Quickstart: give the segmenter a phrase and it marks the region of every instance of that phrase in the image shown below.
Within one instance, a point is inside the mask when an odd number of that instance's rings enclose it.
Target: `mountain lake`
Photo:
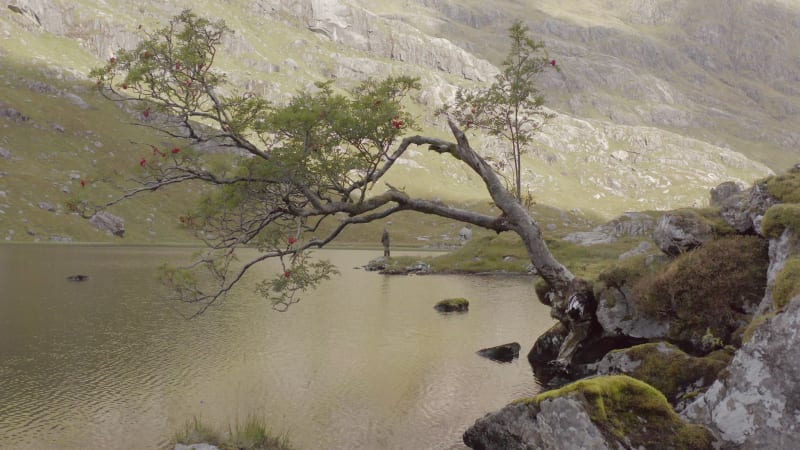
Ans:
[[[284,312],[277,312],[254,291],[258,279],[276,274],[277,265],[257,267],[225,299],[194,320],[185,320],[174,302],[166,301],[154,273],[162,262],[186,262],[195,249],[176,247],[159,247],[25,244],[0,246],[0,449],[138,449],[167,448],[173,436],[195,417],[220,431],[253,417],[263,419],[274,433],[286,433],[291,443],[299,449],[462,449],[461,434],[478,418],[515,400],[541,390],[524,356],[537,338],[553,324],[548,308],[537,301],[531,276],[385,276],[355,268],[382,254],[379,250],[324,250],[314,254],[331,260],[342,272]],[[477,350],[514,341],[522,344],[521,358],[505,365],[475,355]],[[434,302],[451,296],[470,299],[470,312],[445,315],[433,310]],[[68,275],[88,274],[87,282],[69,282]],[[240,257],[255,256],[255,251],[245,250]]]

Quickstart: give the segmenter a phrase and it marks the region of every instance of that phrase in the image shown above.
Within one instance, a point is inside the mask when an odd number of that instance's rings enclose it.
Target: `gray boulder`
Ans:
[[[123,237],[125,232],[125,226],[124,219],[109,212],[105,211],[100,211],[92,216],[89,221],[94,227],[113,235],[120,237]]]
[[[721,184],[716,187],[711,189],[710,194],[710,207],[722,207],[730,199],[742,192],[742,187],[736,182],[729,181]]]
[[[512,404],[495,413],[490,414],[479,420],[464,433],[463,440],[466,445],[475,450],[492,449],[517,450],[558,450],[570,448],[593,449],[597,450],[614,448],[608,445],[601,430],[594,424],[581,401],[572,397],[545,400],[539,406],[524,403]]]
[[[598,307],[596,311],[597,320],[607,336],[617,336],[621,335],[634,338],[649,339],[660,339],[668,337],[670,325],[668,319],[661,320],[641,314],[632,300],[632,294],[630,288],[626,285],[619,287],[607,287],[598,294]]]
[[[697,214],[691,211],[682,211],[665,214],[658,221],[653,232],[653,238],[657,246],[666,254],[670,256],[677,256],[682,253],[686,252],[698,247],[709,240],[713,237],[713,227]]]
[[[51,212],[56,212],[57,209],[56,206],[48,202],[39,202],[37,206],[41,209]]]
[[[797,448],[800,438],[800,376],[800,297],[796,297],[787,306],[784,312],[758,326],[751,340],[745,343],[736,353],[733,360],[727,369],[727,375],[713,384],[706,393],[697,398],[683,414],[689,419],[710,426],[726,444],[722,447],[754,449],[758,448],[781,449]]]
[[[712,206],[718,206],[723,219],[739,233],[746,233],[754,231],[760,233],[760,222],[769,207],[779,202],[768,191],[765,184],[756,183],[749,190],[736,192],[726,182],[711,191]]]

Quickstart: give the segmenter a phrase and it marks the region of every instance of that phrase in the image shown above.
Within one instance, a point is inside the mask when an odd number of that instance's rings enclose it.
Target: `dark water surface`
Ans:
[[[195,320],[185,321],[159,294],[153,268],[165,261],[184,261],[193,251],[182,248],[0,245],[0,449],[163,449],[177,430],[194,415],[221,430],[252,415],[264,418],[278,432],[287,432],[291,441],[300,449],[462,449],[461,434],[477,418],[521,396],[535,394],[539,388],[524,357],[510,364],[498,364],[477,356],[476,349],[518,340],[526,353],[538,335],[552,325],[547,308],[537,302],[530,277],[384,276],[353,269],[380,255],[379,251],[329,250],[317,254],[336,263],[342,273],[283,314],[274,311],[252,291],[259,274],[272,274],[270,267],[259,268],[226,301]],[[436,300],[460,295],[472,301],[468,314],[442,316],[431,309]],[[66,276],[79,273],[91,276],[86,283],[67,282]]]

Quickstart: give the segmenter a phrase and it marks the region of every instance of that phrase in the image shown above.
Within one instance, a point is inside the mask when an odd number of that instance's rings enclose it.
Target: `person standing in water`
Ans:
[[[390,255],[390,237],[387,229],[384,228],[381,239],[381,242],[383,246],[384,250],[384,257],[389,259]]]

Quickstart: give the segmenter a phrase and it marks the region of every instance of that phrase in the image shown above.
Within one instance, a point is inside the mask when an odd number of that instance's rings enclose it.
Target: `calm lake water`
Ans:
[[[538,336],[552,325],[548,308],[538,303],[529,277],[383,276],[354,269],[381,252],[332,250],[316,253],[336,263],[342,273],[283,314],[275,311],[252,290],[260,274],[273,273],[269,267],[259,268],[226,301],[195,320],[186,321],[160,295],[153,268],[165,261],[185,261],[193,250],[176,248],[0,245],[0,449],[164,449],[175,432],[194,416],[220,429],[253,415],[264,418],[276,432],[285,432],[300,449],[462,449],[461,434],[475,419],[516,399],[539,391],[524,355]],[[523,359],[501,365],[475,355],[477,349],[515,341],[523,346]],[[460,295],[471,300],[469,313],[443,316],[431,308],[437,300]],[[86,283],[67,282],[66,276],[81,273],[92,277]]]

